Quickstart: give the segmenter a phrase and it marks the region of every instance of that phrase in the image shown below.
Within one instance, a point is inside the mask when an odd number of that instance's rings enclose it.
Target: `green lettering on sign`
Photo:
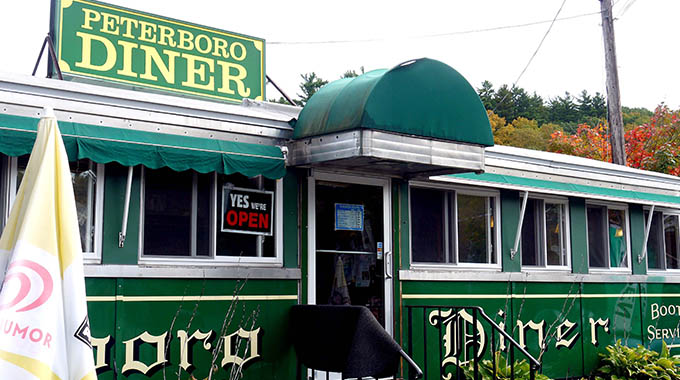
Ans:
[[[120,83],[238,102],[245,98],[264,100],[264,40],[149,14],[89,0],[62,0],[56,4],[56,16],[52,25],[60,68],[64,74],[108,80]]]

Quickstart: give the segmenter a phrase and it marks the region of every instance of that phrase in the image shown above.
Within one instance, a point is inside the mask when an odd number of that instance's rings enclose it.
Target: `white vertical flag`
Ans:
[[[87,314],[80,236],[73,190],[67,156],[55,116],[41,118],[37,138],[7,224],[0,238],[0,325],[0,379],[83,380],[96,380]]]

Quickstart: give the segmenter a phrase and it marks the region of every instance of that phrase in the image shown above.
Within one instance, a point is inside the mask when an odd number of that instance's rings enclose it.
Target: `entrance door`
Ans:
[[[341,304],[362,305],[368,307],[388,332],[392,335],[392,266],[389,180],[358,177],[316,172],[309,180],[309,220],[310,224],[309,239],[309,277],[308,298],[310,304]]]

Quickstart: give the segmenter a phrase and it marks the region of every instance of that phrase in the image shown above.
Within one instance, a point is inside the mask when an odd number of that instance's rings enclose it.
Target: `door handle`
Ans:
[[[391,279],[393,278],[392,271],[392,256],[391,251],[386,251],[384,257],[384,261],[385,269],[384,267],[385,277],[387,279]]]

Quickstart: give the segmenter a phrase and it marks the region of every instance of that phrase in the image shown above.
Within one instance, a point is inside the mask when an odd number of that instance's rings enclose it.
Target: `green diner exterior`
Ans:
[[[597,354],[618,340],[628,345],[642,344],[658,350],[664,340],[675,354],[680,344],[680,185],[678,178],[564,155],[494,145],[486,112],[471,85],[455,70],[436,60],[418,59],[326,85],[302,108],[252,100],[232,104],[67,81],[0,75],[0,228],[5,224],[44,106],[54,108],[71,163],[83,247],[92,341],[99,379],[228,378],[233,371],[248,379],[293,379],[299,375],[289,308],[297,304],[349,304],[366,306],[431,379],[454,377],[456,365],[472,359],[473,337],[479,338],[477,356],[490,357],[490,336],[498,334],[485,324],[472,336],[454,327],[474,324],[465,313],[451,314],[451,306],[478,306],[542,363],[542,373],[558,378],[587,376],[597,364]],[[227,225],[225,217],[231,209],[245,217]],[[251,212],[267,224],[259,230],[251,225]],[[408,366],[404,364],[399,376],[408,377]]]

